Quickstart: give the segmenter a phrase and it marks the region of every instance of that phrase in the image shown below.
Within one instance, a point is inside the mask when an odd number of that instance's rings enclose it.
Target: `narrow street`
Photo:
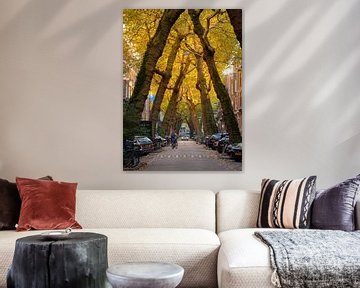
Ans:
[[[178,148],[172,149],[171,146],[164,147],[159,150],[141,158],[142,164],[140,170],[145,171],[241,171],[242,166],[242,162],[237,162],[224,155],[222,155],[216,151],[208,149],[202,144],[198,144],[194,141],[190,140],[191,141],[178,141]]]

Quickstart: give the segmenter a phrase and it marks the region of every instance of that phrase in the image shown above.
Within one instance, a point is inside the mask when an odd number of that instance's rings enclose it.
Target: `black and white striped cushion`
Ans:
[[[261,195],[257,223],[257,227],[270,228],[308,228],[310,223],[309,215],[310,211],[310,207],[315,195],[316,176],[311,176],[306,178],[278,181],[280,180],[263,179],[261,186]]]

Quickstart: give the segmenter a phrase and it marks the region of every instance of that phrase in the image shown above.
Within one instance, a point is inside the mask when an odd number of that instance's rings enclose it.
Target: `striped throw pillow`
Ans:
[[[316,176],[311,176],[306,178],[291,180],[283,180],[283,181],[267,179],[263,179],[261,186],[261,195],[257,223],[257,227],[268,228],[286,228],[290,229],[299,228],[308,228],[310,224],[310,207],[315,195],[316,185]]]

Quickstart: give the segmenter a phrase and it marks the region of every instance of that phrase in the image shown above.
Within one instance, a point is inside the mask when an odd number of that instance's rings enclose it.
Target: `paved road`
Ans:
[[[179,141],[177,150],[170,147],[165,147],[160,150],[162,151],[151,153],[140,160],[145,164],[141,166],[140,170],[149,171],[241,171],[242,166],[242,162],[236,162],[226,156],[223,156],[216,151],[207,149],[204,145],[197,144],[193,141]]]

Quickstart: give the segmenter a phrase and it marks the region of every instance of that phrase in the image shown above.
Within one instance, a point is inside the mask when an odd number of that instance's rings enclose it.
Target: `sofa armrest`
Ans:
[[[356,222],[355,224],[356,230],[360,230],[360,199],[358,199],[356,203],[355,212],[355,222]]]

